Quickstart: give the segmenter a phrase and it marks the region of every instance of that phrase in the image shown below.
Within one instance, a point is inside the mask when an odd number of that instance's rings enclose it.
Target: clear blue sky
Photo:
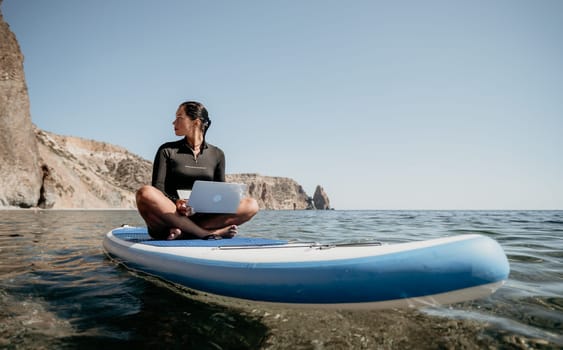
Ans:
[[[317,184],[323,185],[336,209],[563,209],[563,0],[431,1],[316,1],[52,0],[4,0],[1,10],[23,49],[33,123],[48,131],[118,144],[151,161],[159,144],[175,139],[171,123],[179,102],[198,99],[208,107],[213,123],[207,138],[227,153],[227,173],[257,172],[263,175],[291,177],[300,183],[311,196]]]

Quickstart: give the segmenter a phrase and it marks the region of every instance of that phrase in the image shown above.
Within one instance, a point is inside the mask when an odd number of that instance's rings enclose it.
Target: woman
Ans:
[[[153,166],[152,186],[147,185],[138,190],[136,197],[137,205],[140,214],[146,222],[149,234],[156,239],[207,238],[231,238],[239,231],[237,226],[251,219],[258,211],[257,202],[251,198],[244,198],[241,202],[236,214],[194,214],[186,201],[178,198],[177,189],[190,189],[195,180],[220,181],[225,182],[225,159],[223,151],[205,141],[205,135],[211,123],[206,109],[201,103],[190,101],[181,104],[176,113],[176,117],[173,123],[175,135],[185,137],[179,141],[165,143],[158,149]]]

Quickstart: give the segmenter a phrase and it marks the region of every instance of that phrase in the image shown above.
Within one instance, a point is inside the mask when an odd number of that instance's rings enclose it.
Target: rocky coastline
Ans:
[[[36,207],[57,209],[74,208],[135,208],[135,191],[143,185],[151,183],[152,163],[136,155],[121,147],[102,142],[75,137],[58,135],[34,127],[34,133],[37,141],[43,180],[38,201]],[[330,209],[329,198],[321,186],[317,186],[314,196],[310,197],[295,180],[284,177],[265,176],[258,174],[227,174],[226,179],[229,182],[245,183],[247,188],[247,195],[256,199],[261,209],[280,210]]]
[[[130,152],[122,147],[102,142],[75,137],[58,135],[38,128],[32,124],[32,133],[37,149],[37,166],[41,173],[39,183],[27,198],[24,191],[29,188],[29,181],[20,181],[28,175],[25,171],[4,172],[0,185],[0,208],[85,209],[135,209],[135,191],[143,185],[151,183],[152,163]],[[300,184],[291,178],[259,175],[255,173],[226,174],[226,181],[246,184],[248,196],[255,198],[262,210],[282,210],[331,209],[328,195],[319,184],[313,196],[309,196]],[[5,187],[10,183],[20,195],[9,198]]]

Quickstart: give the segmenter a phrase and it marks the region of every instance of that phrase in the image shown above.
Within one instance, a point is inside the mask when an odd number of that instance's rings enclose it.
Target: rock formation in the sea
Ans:
[[[325,210],[331,209],[330,205],[330,201],[328,196],[324,189],[319,185],[318,185],[313,196],[313,202],[316,209]]]
[[[43,174],[37,156],[38,150],[32,127],[29,98],[23,70],[23,57],[17,40],[0,12],[0,206],[32,207],[37,205],[40,196]]]

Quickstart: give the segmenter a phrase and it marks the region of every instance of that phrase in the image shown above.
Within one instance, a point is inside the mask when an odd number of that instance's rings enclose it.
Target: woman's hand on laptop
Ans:
[[[188,216],[188,217],[194,214],[192,207],[191,208],[188,204],[188,201],[184,199],[179,199],[176,201],[176,205],[177,211],[180,215],[184,216]]]

